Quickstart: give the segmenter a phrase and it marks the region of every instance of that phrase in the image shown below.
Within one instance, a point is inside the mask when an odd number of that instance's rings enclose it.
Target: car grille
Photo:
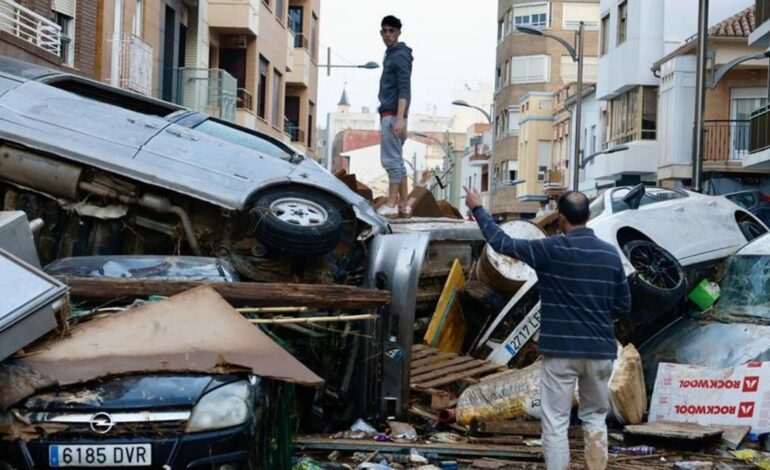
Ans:
[[[171,412],[125,412],[103,413],[56,413],[50,412],[34,413],[21,413],[22,417],[33,427],[43,427],[48,424],[59,425],[64,425],[67,427],[56,431],[57,436],[84,436],[109,438],[117,435],[150,436],[158,437],[179,434],[183,432],[190,415],[190,411],[173,411]],[[110,428],[104,432],[97,432],[92,425],[93,418],[100,415],[103,420],[105,414],[109,416]]]

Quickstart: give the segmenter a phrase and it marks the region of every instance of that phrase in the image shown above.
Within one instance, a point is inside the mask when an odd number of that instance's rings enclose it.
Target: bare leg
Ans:
[[[398,187],[398,196],[400,200],[399,205],[402,207],[406,205],[408,201],[408,178],[404,177],[401,181]]]
[[[400,183],[391,183],[389,186],[389,195],[387,205],[391,207],[396,207],[399,203],[399,196],[400,188],[403,183],[405,179]]]

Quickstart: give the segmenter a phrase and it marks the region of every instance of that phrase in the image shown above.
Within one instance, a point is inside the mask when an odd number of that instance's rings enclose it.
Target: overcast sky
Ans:
[[[319,64],[326,64],[327,46],[332,48],[332,64],[361,64],[372,61],[382,64],[385,48],[379,35],[382,16],[393,14],[403,21],[401,41],[411,47],[415,58],[412,79],[412,112],[424,113],[435,104],[440,115],[451,115],[451,91],[466,81],[493,81],[496,40],[496,0],[475,0],[470,2],[454,0],[321,0]],[[319,126],[326,127],[326,113],[335,111],[345,82],[354,112],[363,106],[368,106],[374,111],[378,105],[377,94],[381,70],[332,69],[330,78],[324,69],[319,68]]]

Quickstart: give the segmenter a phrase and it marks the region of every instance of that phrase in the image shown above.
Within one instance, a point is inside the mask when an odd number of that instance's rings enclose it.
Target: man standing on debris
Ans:
[[[408,194],[407,173],[403,158],[403,145],[407,137],[407,121],[411,95],[412,50],[399,40],[402,24],[396,16],[388,15],[381,22],[381,37],[387,49],[385,55],[378,96],[380,104],[379,109],[381,120],[381,163],[389,177],[389,194],[387,202],[379,208],[378,212],[385,217],[411,216],[411,208],[407,203]]]
[[[548,470],[565,470],[570,466],[568,432],[575,384],[579,390],[579,414],[584,430],[586,468],[593,470],[607,468],[607,440],[606,417],[609,406],[609,380],[617,353],[613,320],[615,316],[627,314],[630,309],[630,290],[619,254],[613,246],[598,239],[586,224],[590,215],[588,198],[580,192],[572,191],[561,196],[558,202],[559,222],[562,235],[538,240],[512,239],[501,230],[482,206],[482,196],[478,191],[465,188],[467,195],[466,202],[489,244],[496,252],[517,258],[532,267],[537,272],[541,302],[541,322],[538,350],[543,357],[541,376],[542,438]]]

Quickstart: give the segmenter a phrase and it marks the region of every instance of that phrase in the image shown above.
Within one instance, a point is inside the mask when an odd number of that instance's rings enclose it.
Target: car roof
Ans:
[[[770,233],[768,233],[747,244],[736,253],[736,256],[770,256]]]

